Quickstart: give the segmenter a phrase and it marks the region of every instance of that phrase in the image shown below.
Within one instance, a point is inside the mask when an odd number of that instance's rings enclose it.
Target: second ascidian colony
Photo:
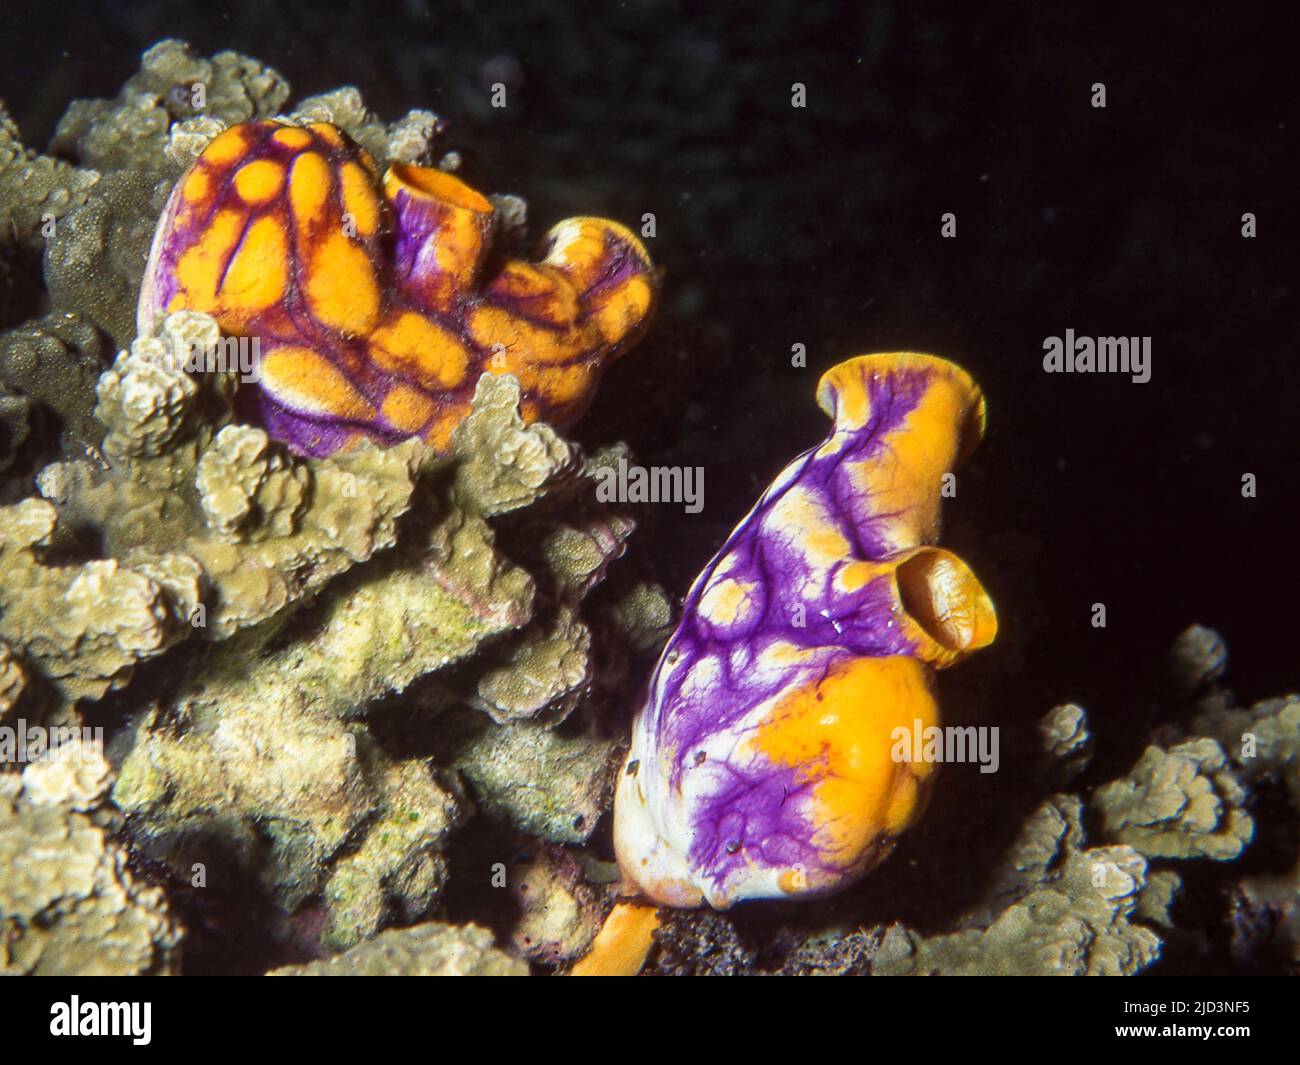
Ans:
[[[490,255],[495,210],[486,198],[448,172],[395,163],[381,176],[372,157],[333,125],[292,126],[270,120],[233,126],[212,141],[177,185],[157,227],[138,306],[138,330],[148,336],[165,314],[184,309],[209,312],[227,335],[258,339],[261,418],[268,431],[301,455],[327,455],[367,438],[386,445],[415,435],[443,451],[453,430],[468,412],[476,381],[483,372],[512,374],[521,382],[523,417],[565,427],[580,417],[590,402],[604,367],[639,339],[654,313],[658,278],[642,243],[621,224],[583,216],[559,222],[546,236],[541,261],[494,261]]]
[[[739,900],[817,896],[844,888],[878,864],[924,809],[934,765],[895,759],[896,731],[939,724],[931,676],[992,642],[998,628],[993,606],[974,574],[957,556],[933,545],[938,535],[942,479],[973,449],[984,429],[984,400],[969,374],[941,358],[905,353],[852,358],[829,371],[819,383],[818,402],[835,423],[827,440],[786,466],[693,584],[638,714],[615,796],[615,846],[626,890],[658,904],[724,908]]]

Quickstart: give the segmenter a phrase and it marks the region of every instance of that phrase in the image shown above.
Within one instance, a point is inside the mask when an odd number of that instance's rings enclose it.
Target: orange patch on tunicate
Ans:
[[[278,219],[268,216],[252,222],[221,283],[220,297],[223,310],[248,313],[262,310],[278,302],[284,295],[288,277],[288,253],[287,242]]]
[[[212,182],[210,174],[206,167],[196,163],[182,184],[182,197],[191,204],[197,204],[206,200],[212,189]]]
[[[520,406],[520,415],[522,420],[527,424],[531,424],[539,420],[543,420],[542,409],[537,400],[529,396],[525,396],[521,399]]]
[[[653,932],[660,924],[655,907],[638,901],[622,901],[614,907],[586,954],[569,971],[570,976],[635,976],[643,967],[653,945]]]
[[[654,293],[647,277],[635,274],[609,293],[601,293],[593,318],[600,333],[609,344],[623,340],[645,322],[653,305]]]
[[[490,201],[471,187],[449,173],[437,169],[407,164],[393,164],[384,176],[385,191],[391,197],[401,189],[412,195],[435,199],[449,206],[459,208],[479,214],[490,215],[494,210]]]
[[[201,158],[213,165],[220,167],[232,163],[242,156],[248,148],[249,140],[245,126],[235,126],[218,135],[201,153]]]
[[[495,345],[503,345],[505,357],[497,362],[515,366],[562,363],[574,360],[590,353],[582,343],[582,333],[577,330],[556,331],[531,324],[503,308],[482,304],[472,310],[468,320],[471,335],[475,342],[492,354],[500,351]]]
[[[772,507],[766,519],[771,527],[787,531],[792,543],[813,566],[826,569],[847,557],[851,550],[850,544],[836,525],[824,502],[802,486],[796,485],[783,494]]]
[[[583,402],[592,391],[593,381],[590,369],[586,364],[579,363],[564,367],[540,369],[528,374],[528,390],[553,407],[562,407]]]
[[[399,384],[390,389],[381,406],[381,414],[389,423],[402,432],[413,433],[422,428],[434,411],[436,405],[425,393],[405,385]]]
[[[472,279],[480,258],[484,244],[484,234],[482,228],[472,219],[459,212],[451,212],[440,227],[435,244],[435,260],[440,274],[459,283],[467,285]]]
[[[234,181],[235,190],[243,201],[251,205],[263,205],[280,195],[284,181],[284,170],[279,163],[268,160],[255,160],[244,165],[235,173]]]
[[[552,245],[545,261],[559,269],[580,291],[585,292],[599,276],[606,257],[606,235],[611,229],[619,230],[636,244],[635,240],[626,230],[599,219],[583,217],[565,220],[551,230]]]
[[[641,274],[649,275],[652,268],[648,255],[641,241],[627,228],[609,220],[590,217],[579,217],[562,221],[550,231],[551,249],[544,262],[559,269],[583,294],[607,277],[615,245],[621,245],[639,261]]]
[[[299,226],[309,226],[317,224],[323,219],[332,181],[330,169],[324,158],[315,152],[308,152],[295,159],[290,175],[289,192],[290,200],[295,218]]]
[[[341,131],[336,127],[327,123],[311,123],[308,128],[329,145],[336,148],[341,147],[343,143]]]
[[[582,310],[578,296],[569,280],[553,267],[541,267],[518,261],[511,261],[505,265],[489,287],[491,296],[503,302],[522,305],[519,309],[531,317],[536,318],[557,329],[567,329],[575,324]]]
[[[369,152],[364,149],[358,148],[357,157],[361,165],[369,174],[372,179],[378,179],[378,168],[375,159]]]
[[[340,178],[344,210],[351,218],[359,235],[367,238],[377,230],[379,222],[379,203],[371,187],[370,179],[363,168],[354,162],[346,162],[340,169]]]
[[[244,221],[243,212],[228,209],[218,212],[207,228],[189,248],[181,255],[176,267],[176,278],[179,286],[186,293],[185,306],[195,310],[211,311],[215,307],[218,286],[226,269],[228,259],[240,238]]]
[[[844,462],[843,468],[855,492],[872,500],[872,508],[883,515],[879,530],[896,549],[937,538],[942,477],[957,461],[963,444],[962,425],[978,397],[970,383],[952,374],[933,373],[916,407],[907,415],[902,424],[888,433],[878,454],[869,460]],[[856,424],[870,415],[862,370],[849,364],[843,373],[828,372],[819,388],[819,401],[824,403],[834,396],[837,427]],[[903,369],[922,356],[896,356]]]
[[[782,872],[778,877],[778,886],[781,891],[789,895],[796,895],[807,888],[807,873],[803,870],[790,869]]]
[[[491,372],[512,374],[517,378],[526,401],[532,400],[551,409],[554,414],[562,418],[569,413],[565,408],[581,405],[591,393],[594,383],[591,371],[585,363],[579,363],[556,367],[537,366],[508,352],[503,358],[490,361],[486,368]]]
[[[292,346],[278,348],[263,357],[260,369],[261,384],[273,397],[291,408],[312,414],[325,415],[348,420],[373,420],[375,413],[373,408],[347,378],[324,356],[308,348]]]
[[[443,388],[453,388],[464,380],[470,360],[470,352],[456,335],[430,319],[410,311],[400,313],[394,321],[384,323],[371,337],[371,352],[373,360],[382,368],[404,372],[429,385],[435,384]]]
[[[700,602],[700,610],[708,620],[720,625],[732,625],[739,619],[749,603],[749,596],[753,589],[751,585],[741,583],[732,578],[725,578],[711,585],[702,596]]]
[[[901,832],[920,812],[921,782],[932,773],[931,764],[895,761],[895,729],[905,728],[910,733],[918,719],[922,730],[938,723],[937,708],[924,666],[910,657],[852,659],[833,667],[823,679],[796,689],[781,700],[759,726],[751,746],[773,764],[795,769],[799,782],[813,784],[814,841],[828,864],[849,868],[873,853],[880,835]]]
[[[308,251],[305,286],[307,300],[313,316],[323,324],[346,335],[364,335],[372,329],[379,315],[381,296],[374,268],[364,249],[351,241],[341,231],[327,231]]]
[[[865,425],[869,414],[869,399],[866,380],[861,374],[848,368],[849,364],[845,363],[837,366],[825,374],[819,384],[818,400],[823,402],[828,413],[833,413],[837,426],[854,427]]]
[[[880,568],[878,564],[862,561],[854,561],[841,568],[836,575],[836,579],[839,589],[847,593],[851,593],[859,590],[880,573]]]
[[[896,776],[892,795],[884,814],[883,828],[885,833],[891,836],[897,835],[906,829],[920,814],[923,808],[925,796],[922,790],[922,779],[909,771]]]
[[[272,138],[278,145],[297,151],[312,145],[311,135],[303,129],[295,127],[282,127],[273,134]]]

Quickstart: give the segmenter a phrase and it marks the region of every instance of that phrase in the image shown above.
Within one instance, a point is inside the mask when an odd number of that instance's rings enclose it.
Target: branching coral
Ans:
[[[622,550],[632,523],[596,505],[590,464],[543,423],[524,424],[513,378],[484,376],[446,459],[438,459],[417,441],[386,450],[365,447],[328,459],[295,459],[257,428],[231,422],[234,374],[190,372],[167,356],[174,351],[212,352],[221,337],[210,318],[187,311],[165,319],[159,337],[138,339],[99,380],[97,413],[106,427],[101,465],[85,461],[51,465],[38,478],[45,496],[0,511],[0,563],[7,571],[0,632],[66,699],[99,698],[130,681],[137,665],[188,642],[215,643],[137,724],[114,791],[138,846],[186,881],[198,867],[218,891],[254,880],[285,916],[314,897],[325,907],[322,943],[346,948],[394,921],[427,914],[447,876],[445,844],[469,808],[420,758],[392,759],[359,718],[369,706],[513,633],[516,639],[485,654],[480,670],[429,704],[432,713],[460,699],[521,723],[544,713],[551,724],[566,716],[590,682],[591,634],[578,617],[580,602]],[[498,808],[559,838],[586,838],[599,818],[613,742],[536,729],[526,743],[554,746],[570,768],[545,780],[564,812],[550,827],[507,800]],[[532,509],[537,548],[534,577],[500,553],[490,520]],[[48,561],[63,528],[94,530],[103,559],[64,564]],[[626,616],[652,631],[656,597],[640,589]],[[317,598],[331,579],[332,592],[307,613],[290,614]],[[498,785],[505,792],[521,779],[516,765]],[[462,752],[471,780],[476,757],[473,743]],[[499,787],[480,775],[480,792],[490,799]],[[415,507],[409,530],[399,544],[399,523]],[[521,773],[546,770],[538,759]]]
[[[1111,783],[1098,790],[1092,804],[1101,812],[1105,830],[1110,837],[1132,845],[1149,857],[1178,858],[1201,857],[1225,860],[1236,858],[1253,837],[1254,823],[1244,808],[1247,793],[1230,770],[1223,749],[1211,738],[1199,738],[1166,750],[1155,746],[1148,747],[1128,777]]]
[[[1125,975],[1137,972],[1159,957],[1160,941],[1151,930],[1132,920],[1141,907],[1148,881],[1147,863],[1132,847],[1097,847],[1069,854],[1058,876],[1003,911],[987,929],[963,931],[926,938],[896,926],[887,932],[874,958],[871,971],[878,975]]]
[[[410,448],[362,452],[308,469],[270,447],[262,430],[226,425],[232,384],[228,378],[190,374],[164,358],[171,345],[199,336],[214,345],[220,337],[213,322],[200,316],[182,315],[167,320],[163,339],[137,341],[99,381],[97,414],[108,430],[103,444],[104,466],[85,460],[46,467],[38,481],[48,500],[30,500],[1,511],[0,565],[8,572],[0,603],[0,634],[33,658],[69,698],[98,697],[129,679],[133,666],[200,630],[216,640],[267,620],[319,590],[326,581],[395,542],[395,522],[409,505],[418,455]],[[65,531],[95,529],[99,547],[108,557],[74,565],[47,565],[41,557]]]
[[[181,933],[158,888],[141,884],[127,867],[127,855],[103,823],[104,795],[112,778],[106,763],[89,749],[81,749],[76,761],[32,762],[22,774],[0,773],[0,930],[0,973],[51,975],[133,975],[171,972],[178,966]]]
[[[435,782],[423,760],[390,761],[359,717],[380,698],[402,692],[416,680],[472,655],[490,638],[525,629],[533,615],[535,581],[495,551],[493,530],[472,504],[483,499],[482,484],[528,483],[534,498],[562,489],[565,479],[586,480],[572,461],[552,464],[551,449],[520,446],[517,435],[553,439],[546,426],[524,427],[517,412],[518,391],[511,379],[487,377],[478,391],[485,404],[465,422],[465,440],[504,465],[488,475],[481,460],[458,467],[444,496],[427,498],[431,523],[422,539],[408,537],[394,550],[336,584],[331,596],[281,629],[257,628],[209,653],[160,713],[143,722],[114,793],[143,846],[181,871],[200,858],[206,834],[216,833],[235,843],[224,851],[255,852],[264,838],[272,852],[257,872],[264,888],[286,913],[311,896],[322,894],[328,915],[325,941],[345,946],[373,933],[392,917],[426,912],[446,874],[441,852],[462,811],[460,800]],[[541,690],[557,693],[530,708],[538,714],[570,693],[571,681],[559,664],[541,663]],[[586,750],[585,776],[602,776],[608,745]],[[317,472],[334,464],[397,454],[366,449],[348,457],[308,463]],[[588,640],[575,638],[562,657],[576,656],[585,679]],[[256,541],[240,545],[245,569],[262,548]],[[507,665],[487,665],[483,676],[500,678]],[[501,395],[514,399],[504,418]],[[319,487],[312,499],[320,506],[327,497]],[[509,498],[520,507],[526,502],[513,490]],[[245,665],[252,659],[259,667],[251,677]],[[542,621],[538,639],[554,630]]]

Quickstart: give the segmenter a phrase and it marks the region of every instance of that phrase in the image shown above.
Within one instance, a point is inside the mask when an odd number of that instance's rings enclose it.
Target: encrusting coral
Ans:
[[[994,912],[987,926],[927,937],[897,925],[888,928],[871,961],[875,975],[1012,975],[1124,975],[1140,971],[1159,957],[1161,941],[1141,920],[1163,920],[1174,886],[1166,875],[1153,878],[1146,859],[1130,846],[1101,846],[1084,849],[1080,801],[1072,796],[1054,796],[1038,808],[1027,821],[994,877],[993,895],[1014,898],[1005,908]]]
[[[1148,856],[1167,858],[1206,857],[1222,861],[1236,858],[1253,837],[1254,823],[1243,807],[1248,793],[1229,769],[1227,757],[1216,741],[1202,737],[1166,750],[1155,746],[1148,747],[1128,777],[1097,790],[1092,803],[1102,814],[1105,833],[1120,842],[1132,844]]]
[[[404,929],[389,930],[330,959],[272,970],[269,976],[356,976],[379,975],[415,976],[523,976],[528,974],[527,965],[494,947],[492,932],[476,926],[455,926],[430,922]]]
[[[45,245],[45,231],[85,201],[89,191],[100,179],[95,170],[76,167],[60,159],[38,153],[23,145],[18,128],[7,111],[0,104],[0,232],[6,240],[13,240],[27,251],[39,255]]]
[[[158,887],[141,883],[129,869],[127,852],[113,837],[113,812],[105,797],[112,778],[108,764],[89,747],[61,760],[30,763],[21,774],[0,772],[0,912],[0,973],[50,975],[135,975],[173,972],[178,965],[181,931]]]
[[[30,430],[31,405],[28,396],[12,391],[8,385],[0,384],[0,474],[8,469],[17,456]]]
[[[94,418],[95,386],[108,358],[108,345],[94,325],[80,312],[58,312],[31,321],[0,336],[0,380],[20,395],[28,407],[43,408],[51,412],[59,424],[62,447],[66,453],[84,454],[88,445],[97,446],[103,434],[102,425]]]
[[[574,958],[585,950],[600,929],[604,909],[602,891],[588,880],[590,863],[580,860],[581,852],[554,844],[539,845],[521,834],[518,850],[502,863],[499,881],[508,895],[508,904],[514,915],[503,937],[503,943],[512,954],[553,966]]]
[[[161,711],[142,722],[114,793],[142,847],[181,873],[201,857],[204,836],[222,836],[236,853],[253,853],[264,839],[271,851],[253,875],[285,913],[319,893],[328,912],[324,942],[343,947],[364,938],[395,917],[426,913],[447,873],[442,854],[450,831],[465,814],[464,804],[435,780],[425,759],[392,761],[375,742],[362,716],[371,704],[478,652],[485,642],[512,632],[554,640],[554,628],[535,607],[536,579],[495,551],[493,531],[484,517],[590,481],[577,455],[544,425],[523,425],[513,378],[486,376],[479,382],[478,403],[461,429],[480,459],[456,464],[444,496],[426,499],[432,523],[422,539],[411,538],[338,584],[332,596],[282,627],[260,627],[209,652]],[[533,660],[536,691],[547,692],[518,717],[569,709],[589,679],[587,637],[566,647],[578,669]],[[602,779],[611,747],[587,748],[576,777]],[[459,700],[489,707],[480,683],[431,700],[441,705]],[[309,460],[312,467],[402,453],[368,448],[333,459]],[[489,651],[478,675],[498,679],[515,665],[511,653],[503,664]]]

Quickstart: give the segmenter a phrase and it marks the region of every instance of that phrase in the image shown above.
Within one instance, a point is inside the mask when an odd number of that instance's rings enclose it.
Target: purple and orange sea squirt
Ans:
[[[551,228],[539,263],[491,258],[495,208],[486,198],[454,176],[436,169],[394,162],[380,178],[374,159],[334,125],[298,126],[267,120],[234,126],[213,139],[176,186],[156,230],[138,306],[139,334],[150,335],[163,315],[186,308],[211,314],[227,336],[257,339],[260,416],[268,432],[301,455],[326,455],[367,438],[386,445],[416,435],[442,451],[467,411],[481,373],[511,373],[520,380],[522,417],[565,428],[585,412],[605,366],[639,338],[652,316],[657,294],[657,276],[642,243],[615,222],[589,217],[570,218]]]
[[[812,897],[843,889],[877,865],[924,809],[935,766],[896,758],[897,730],[926,729],[940,721],[931,676],[993,641],[998,627],[992,602],[970,569],[952,553],[937,547],[941,488],[983,435],[985,404],[977,385],[962,368],[934,356],[898,353],[862,356],[837,365],[821,378],[816,399],[835,424],[824,443],[798,457],[782,471],[693,584],[634,722],[630,749],[615,786],[614,838],[625,893],[658,905],[724,908],[739,900]],[[576,974],[636,971],[655,921],[644,902],[620,904]]]

